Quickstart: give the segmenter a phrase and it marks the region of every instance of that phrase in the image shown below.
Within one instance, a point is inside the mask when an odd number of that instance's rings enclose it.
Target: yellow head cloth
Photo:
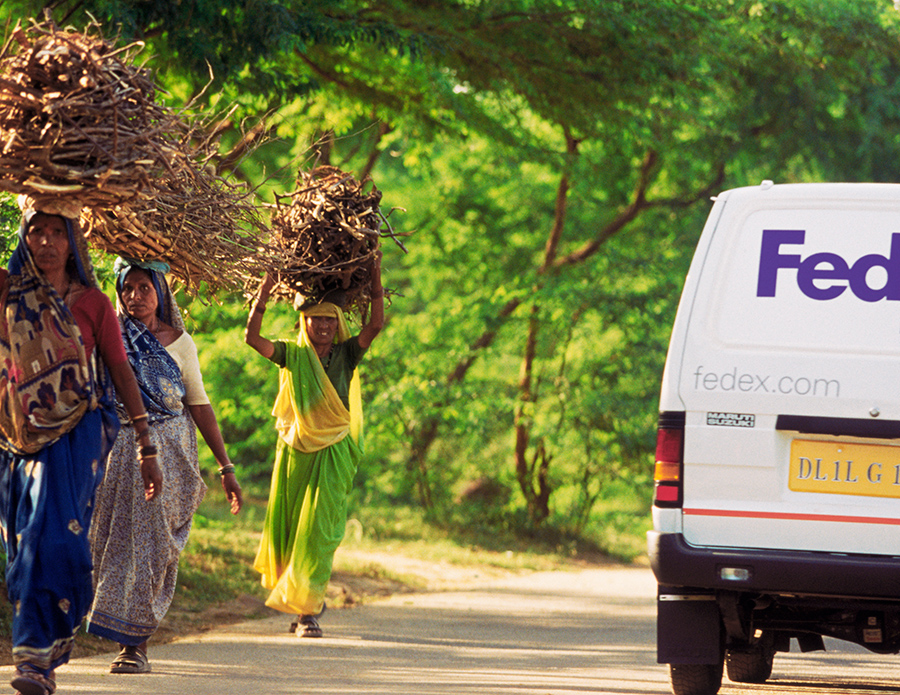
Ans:
[[[345,407],[327,374],[307,335],[306,318],[312,316],[333,316],[339,321],[335,342],[339,343],[348,339],[350,334],[343,312],[334,304],[324,302],[302,309],[300,319],[300,331],[297,342],[300,348],[296,361],[291,360],[289,350],[288,365],[279,373],[280,386],[272,414],[277,418],[276,427],[282,439],[298,451],[309,453],[320,450],[340,441],[349,434],[358,445],[362,444],[362,414],[360,381],[358,371],[354,369],[349,388],[349,409]]]
[[[332,316],[339,319],[343,317],[343,313],[337,305],[329,302],[321,302],[321,303],[305,307],[300,310],[303,315],[308,317],[313,316]]]

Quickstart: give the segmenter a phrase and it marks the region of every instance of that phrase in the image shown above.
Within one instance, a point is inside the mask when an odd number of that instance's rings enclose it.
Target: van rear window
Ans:
[[[854,209],[844,204],[825,209],[819,201],[815,208],[754,209],[727,230],[717,230],[713,243],[724,252],[708,296],[713,298],[714,310],[708,313],[716,342],[729,346],[774,346],[821,352],[851,350],[864,353],[898,353],[900,345],[900,210],[888,205],[881,209]]]

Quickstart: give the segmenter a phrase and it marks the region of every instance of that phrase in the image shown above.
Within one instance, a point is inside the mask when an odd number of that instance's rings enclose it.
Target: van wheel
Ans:
[[[763,683],[771,676],[775,651],[774,642],[774,635],[770,632],[763,632],[759,640],[747,647],[726,651],[725,664],[728,677],[732,682],[741,683]]]
[[[674,695],[716,695],[721,687],[723,672],[723,663],[714,664],[669,664],[669,671],[671,687]]]

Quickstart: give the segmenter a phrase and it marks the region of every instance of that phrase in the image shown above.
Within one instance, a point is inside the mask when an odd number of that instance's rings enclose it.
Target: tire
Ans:
[[[674,695],[716,695],[721,687],[723,672],[723,663],[714,664],[669,664],[670,683]]]
[[[772,635],[764,632],[759,640],[751,646],[737,650],[726,650],[725,665],[728,679],[736,683],[750,683],[759,684],[763,683],[771,676],[775,651]]]

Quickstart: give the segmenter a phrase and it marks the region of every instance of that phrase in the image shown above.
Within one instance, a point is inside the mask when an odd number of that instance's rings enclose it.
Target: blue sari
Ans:
[[[76,634],[93,600],[91,555],[88,538],[94,492],[103,475],[103,465],[110,446],[110,428],[104,413],[97,409],[86,413],[70,432],[35,454],[21,456],[0,450],[0,515],[7,558],[6,577],[9,599],[14,608],[12,626],[13,657],[16,664],[27,663],[47,673],[67,662]]]
[[[88,538],[95,490],[103,475],[104,462],[119,427],[108,375],[97,355],[86,355],[77,323],[65,303],[34,266],[24,240],[27,223],[23,221],[18,246],[9,263],[10,287],[0,318],[0,355],[3,363],[2,406],[6,415],[25,401],[24,413],[35,412],[35,408],[27,405],[29,396],[45,407],[41,415],[39,432],[23,437],[22,432],[9,431],[16,418],[4,418],[0,447],[0,529],[7,557],[6,574],[9,601],[13,604],[12,635],[14,663],[29,666],[46,676],[69,659],[74,638],[92,602],[91,556]],[[34,385],[18,378],[30,365],[20,363],[38,344],[46,355],[58,355],[60,341],[70,348],[70,370],[56,370],[52,359]],[[74,251],[79,279],[84,285],[94,285],[83,239],[78,238],[71,220],[66,220],[71,247]],[[24,339],[16,321],[37,309],[39,315]],[[67,406],[65,413],[52,407],[56,402]]]

